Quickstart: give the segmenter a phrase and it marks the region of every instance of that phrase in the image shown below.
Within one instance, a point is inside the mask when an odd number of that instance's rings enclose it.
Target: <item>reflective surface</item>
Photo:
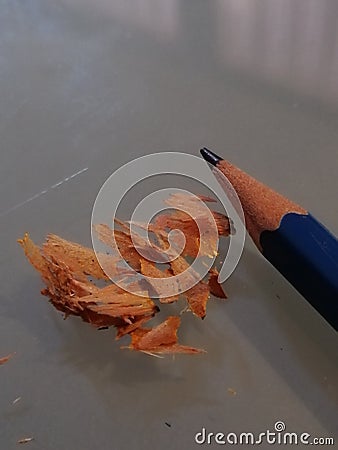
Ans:
[[[25,1],[0,1],[0,72],[1,190],[0,221],[2,282],[0,308],[0,356],[16,351],[14,358],[0,369],[0,447],[14,450],[17,439],[32,436],[36,439],[26,445],[33,449],[99,449],[194,448],[194,435],[204,427],[210,432],[271,431],[276,420],[284,420],[288,431],[308,432],[314,436],[331,436],[337,433],[338,398],[337,335],[257,252],[249,240],[239,266],[225,286],[230,298],[226,303],[211,299],[206,320],[185,317],[181,337],[183,343],[205,347],[209,353],[201,357],[156,358],[119,350],[112,331],[97,332],[75,318],[65,320],[38,294],[42,286],[36,274],[25,260],[15,240],[28,230],[39,243],[49,231],[89,245],[91,208],[99,188],[111,172],[135,157],[158,151],[180,151],[197,154],[200,147],[207,146],[301,204],[338,234],[337,194],[338,188],[338,4],[333,0],[279,0],[155,1],[97,0]]]

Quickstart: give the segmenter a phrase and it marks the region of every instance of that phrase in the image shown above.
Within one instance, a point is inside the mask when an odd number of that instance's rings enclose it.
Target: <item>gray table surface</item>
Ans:
[[[194,435],[204,427],[212,432],[262,432],[273,427],[277,419],[285,422],[287,431],[307,432],[314,436],[337,436],[338,362],[337,335],[258,253],[248,239],[240,264],[225,286],[229,301],[210,301],[206,320],[188,319],[182,335],[183,342],[207,348],[207,355],[159,359],[119,349],[112,331],[98,332],[75,317],[65,321],[39,293],[42,285],[15,240],[27,230],[40,243],[48,231],[90,245],[90,213],[98,190],[110,173],[135,157],[159,151],[182,151],[196,155],[204,144],[309,209],[337,235],[338,231],[337,197],[338,185],[338,4],[335,0],[218,1],[142,0],[136,1],[42,0],[0,2],[0,114],[1,148],[0,181],[1,190],[0,225],[1,247],[0,356],[16,351],[12,360],[0,368],[0,449],[17,449],[17,439],[31,436],[35,438],[26,448],[46,450],[75,449],[195,449]]]

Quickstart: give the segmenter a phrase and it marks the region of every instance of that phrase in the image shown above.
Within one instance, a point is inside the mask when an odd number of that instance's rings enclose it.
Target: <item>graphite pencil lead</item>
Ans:
[[[215,166],[221,161],[222,161],[222,158],[211,151],[205,147],[201,149],[200,152],[202,156],[206,161]]]

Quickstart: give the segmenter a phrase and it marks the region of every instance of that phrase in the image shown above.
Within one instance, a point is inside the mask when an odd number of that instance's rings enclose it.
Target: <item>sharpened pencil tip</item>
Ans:
[[[202,156],[206,161],[215,166],[223,159],[208,149],[204,147],[204,148],[201,149],[200,152]]]

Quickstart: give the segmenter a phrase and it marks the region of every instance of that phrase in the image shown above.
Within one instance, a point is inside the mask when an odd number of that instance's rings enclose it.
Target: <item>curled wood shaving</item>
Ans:
[[[43,245],[43,252],[45,256],[62,260],[65,264],[73,269],[78,275],[83,274],[84,280],[88,274],[98,279],[109,280],[109,279],[102,269],[93,250],[76,243],[70,242],[53,234],[48,234],[46,241]],[[100,255],[100,258],[104,258],[107,262],[113,266],[117,266],[118,258],[114,258],[108,255]]]
[[[217,281],[218,273],[215,267],[211,269],[206,280],[201,280],[199,274],[191,269],[187,258],[195,258],[198,254],[204,264],[203,258],[215,257],[218,242],[207,232],[212,224],[200,202],[215,202],[210,197],[200,196],[199,200],[180,194],[170,195],[165,203],[174,209],[157,217],[150,225],[135,224],[148,232],[149,241],[136,232],[131,233],[129,223],[116,219],[114,230],[105,224],[98,224],[94,226],[98,237],[109,249],[108,254],[100,254],[100,261],[104,263],[104,267],[109,266],[109,276],[124,283],[119,283],[120,287],[111,282],[99,263],[94,251],[77,243],[69,241],[50,233],[41,247],[37,246],[26,233],[23,238],[18,240],[30,262],[40,274],[45,284],[42,294],[48,297],[53,306],[66,315],[77,315],[95,327],[102,329],[113,326],[117,329],[116,340],[127,334],[131,337],[130,349],[156,355],[168,353],[200,353],[204,350],[177,344],[177,330],[180,324],[180,317],[171,316],[153,328],[143,328],[144,324],[153,318],[160,309],[152,299],[160,296],[156,289],[155,279],[161,279],[161,287],[173,292],[175,286],[183,293],[161,298],[159,302],[168,304],[178,301],[181,297],[186,299],[190,312],[204,319],[210,294],[226,299],[226,294]],[[217,226],[218,236],[227,236],[231,233],[230,220],[221,213],[213,212],[213,220]],[[180,230],[185,236],[184,248],[181,254],[177,254],[177,250],[180,246],[179,238],[169,239],[167,234],[172,230]],[[144,283],[138,273],[155,280]],[[193,212],[192,216],[178,209],[182,208]],[[6,362],[12,355],[0,359],[0,364]],[[198,217],[200,228],[196,225],[194,218]],[[180,275],[178,285],[176,275]],[[134,294],[127,291],[131,288]],[[154,263],[155,259],[161,263]],[[192,288],[186,289],[193,284]]]
[[[224,298],[226,300],[227,296],[221,284],[219,284],[218,279],[219,273],[217,269],[216,268],[212,268],[209,272],[209,278],[208,283],[210,291],[211,294],[219,298]]]
[[[163,283],[167,285],[169,293],[172,289],[172,283],[176,283],[172,278],[173,273],[168,270],[161,271],[163,270],[158,269],[154,263],[150,261],[141,261],[141,273],[147,277],[156,278],[161,278]],[[179,295],[173,295],[175,296],[165,297],[160,299],[160,303],[173,303],[179,299]]]
[[[124,327],[133,323],[141,317],[150,319],[157,312],[158,308],[150,298],[146,298],[128,293],[114,284],[99,288],[92,282],[83,279],[83,270],[76,265],[69,266],[61,259],[59,249],[57,255],[52,254],[53,247],[49,247],[48,256],[44,255],[44,246],[41,250],[33,242],[27,234],[19,242],[23,247],[28,258],[39,271],[47,287],[41,292],[50,298],[51,303],[59,310],[67,314],[78,315],[85,321],[97,327],[108,326]]]
[[[151,329],[139,328],[131,333],[132,339],[130,346],[126,347],[132,350],[136,350],[151,354],[178,353],[185,353],[192,354],[205,352],[203,350],[178,344],[177,330],[180,324],[180,318],[175,316],[169,316],[166,320],[155,327]]]

